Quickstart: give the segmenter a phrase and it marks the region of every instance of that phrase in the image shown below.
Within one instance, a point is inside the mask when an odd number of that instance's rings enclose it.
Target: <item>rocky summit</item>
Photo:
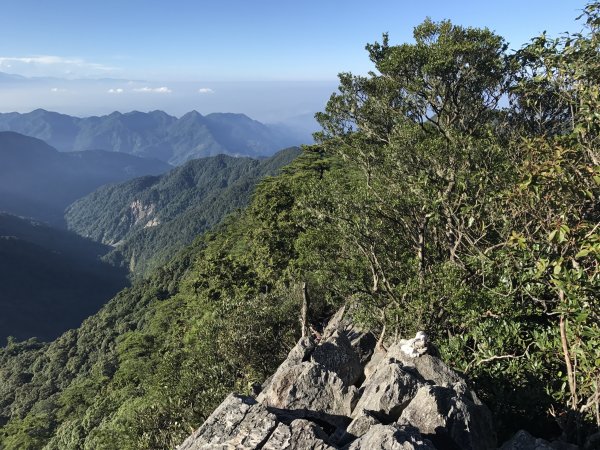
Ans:
[[[200,428],[179,445],[178,450],[221,449],[351,449],[448,449],[481,450],[498,448],[490,411],[469,388],[465,380],[442,361],[422,332],[412,339],[393,343],[386,347],[377,344],[374,334],[360,330],[344,319],[342,309],[331,321],[320,337],[305,337],[298,342],[272,377],[266,381],[256,396],[229,395]]]

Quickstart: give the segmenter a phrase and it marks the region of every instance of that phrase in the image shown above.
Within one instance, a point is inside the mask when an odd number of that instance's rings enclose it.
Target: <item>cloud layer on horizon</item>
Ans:
[[[171,89],[165,86],[153,88],[152,87],[144,86],[145,87],[131,89],[134,92],[151,93],[155,93],[168,94],[173,92]]]
[[[0,70],[0,112],[29,112],[39,108],[82,117],[86,116],[108,114],[116,110],[124,112],[134,110],[145,111],[162,110],[177,117],[195,109],[202,114],[217,112],[243,113],[257,120],[267,123],[280,122],[299,117],[308,117],[311,124],[314,113],[323,109],[327,100],[336,87],[336,82],[239,82],[198,80],[185,82],[166,80],[160,82],[107,78],[67,79],[63,77],[45,78],[12,76]]]
[[[75,78],[101,77],[113,74],[119,72],[119,68],[113,67],[98,63],[87,61],[81,58],[72,58],[53,55],[37,55],[33,56],[18,57],[10,56],[0,56],[0,71],[11,73],[27,77],[62,77],[70,79]]]

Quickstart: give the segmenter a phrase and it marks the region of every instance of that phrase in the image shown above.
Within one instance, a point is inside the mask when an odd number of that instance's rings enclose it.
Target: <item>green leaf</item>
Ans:
[[[559,262],[558,262],[554,265],[553,274],[555,275],[559,275],[561,272],[562,268],[562,264]]]
[[[589,248],[586,248],[581,250],[575,255],[576,260],[577,259],[582,258],[589,255],[591,251]]]

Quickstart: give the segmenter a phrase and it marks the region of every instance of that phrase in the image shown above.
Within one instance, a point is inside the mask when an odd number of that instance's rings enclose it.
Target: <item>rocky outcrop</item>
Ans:
[[[129,219],[133,226],[137,225],[142,222],[148,219],[146,226],[153,220],[151,217],[155,212],[156,206],[155,204],[151,204],[145,205],[139,200],[134,200],[129,207],[131,218]]]
[[[424,334],[390,345],[388,349],[376,348],[376,337],[345,322],[342,311],[331,320],[318,341],[308,338],[301,339],[273,376],[265,382],[256,398],[230,395],[199,429],[180,446],[178,450],[217,449],[340,449],[346,450],[389,449],[448,449],[481,450],[497,448],[491,413],[470,390],[462,377],[444,364]]]

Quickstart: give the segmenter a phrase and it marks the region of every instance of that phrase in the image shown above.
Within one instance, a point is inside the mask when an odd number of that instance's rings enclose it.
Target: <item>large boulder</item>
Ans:
[[[191,435],[179,446],[176,450],[198,450],[234,448],[251,450],[260,447],[277,427],[278,423],[275,415],[267,411],[266,407],[258,403],[253,398],[231,394],[224,401],[209,417],[199,429]]]
[[[496,448],[496,439],[490,411],[484,405],[475,403],[467,393],[465,385],[461,382],[451,387],[429,385],[420,388],[415,396],[402,413],[397,423],[414,426],[438,448],[454,448],[464,450],[484,450]]]
[[[418,390],[423,384],[416,375],[403,369],[403,365],[392,360],[379,364],[376,371],[365,382],[361,388],[362,394],[353,412],[353,417],[357,417],[365,410],[385,415],[390,422],[397,420],[405,407],[407,406],[416,394]]]
[[[257,399],[269,408],[292,410],[302,414],[306,417],[318,418],[336,427],[347,425],[358,396],[358,390],[353,386],[347,386],[334,372],[326,370],[319,364],[312,362],[305,362],[298,365],[292,366],[276,373],[267,389]]]
[[[361,378],[363,371],[358,354],[353,348],[350,341],[344,332],[336,330],[331,336],[326,338],[316,347],[311,356],[312,361],[319,364],[326,370],[335,372],[342,381],[347,385],[352,385]]]
[[[364,367],[371,358],[374,353],[376,348],[377,340],[375,336],[372,332],[366,331],[356,325],[350,324],[344,329],[344,332],[350,341],[352,349],[357,355],[362,366]]]

